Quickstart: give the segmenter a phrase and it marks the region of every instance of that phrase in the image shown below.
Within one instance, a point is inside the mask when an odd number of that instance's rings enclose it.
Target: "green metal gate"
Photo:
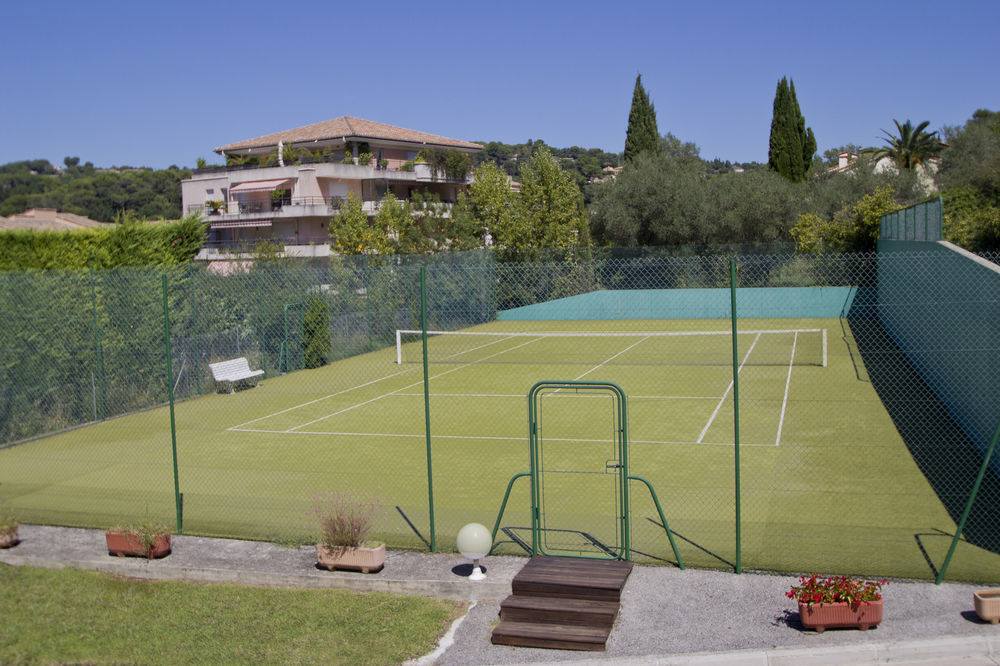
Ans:
[[[625,559],[629,558],[628,523],[627,450],[625,396],[619,387],[612,383],[571,381],[558,382],[544,381],[534,385],[529,394],[529,429],[531,445],[532,511],[532,538],[541,554],[606,559]]]

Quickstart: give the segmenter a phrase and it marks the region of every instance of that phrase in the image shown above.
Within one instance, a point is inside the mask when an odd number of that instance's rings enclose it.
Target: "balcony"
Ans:
[[[310,166],[316,168],[318,177],[333,177],[349,179],[379,179],[431,183],[466,184],[471,183],[471,171],[465,178],[457,179],[448,178],[444,173],[435,174],[428,163],[416,163],[410,168],[403,168],[405,163],[393,159],[387,166],[373,165],[361,165],[336,161],[310,160],[302,160],[292,163],[286,163],[283,167],[273,163],[263,165],[251,164],[209,167],[193,170],[193,177],[203,176],[222,175],[233,172],[242,172],[256,170],[271,172],[286,171],[291,174],[300,166]]]
[[[215,210],[204,204],[188,205],[186,215],[199,215],[211,222],[261,218],[275,219],[309,217],[327,217],[339,214],[346,201],[338,197],[329,198],[315,197],[294,197],[278,203],[267,201],[254,201],[244,202],[232,201]],[[361,209],[369,216],[375,215],[380,210],[381,200],[364,200]],[[453,204],[443,202],[435,205],[441,206],[445,217],[449,214]]]

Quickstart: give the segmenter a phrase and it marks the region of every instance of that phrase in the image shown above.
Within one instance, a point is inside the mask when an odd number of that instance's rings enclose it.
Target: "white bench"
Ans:
[[[263,370],[251,370],[245,357],[209,364],[218,393],[232,393],[235,388],[249,388],[257,385],[259,376],[264,374]]]

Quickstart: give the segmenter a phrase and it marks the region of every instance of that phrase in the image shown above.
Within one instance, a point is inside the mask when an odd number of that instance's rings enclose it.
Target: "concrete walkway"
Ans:
[[[499,601],[510,592],[510,581],[526,560],[518,557],[490,557],[485,560],[487,580],[473,583],[466,578],[471,566],[459,555],[389,551],[385,568],[375,575],[316,569],[313,547],[288,548],[268,543],[174,535],[172,554],[162,560],[108,557],[102,531],[22,524],[18,546],[0,551],[0,563],[44,567],[72,567],[142,578],[292,587],[329,588],[436,596],[469,601],[470,610],[443,639],[440,649],[419,662],[445,665],[551,663],[582,663],[598,659],[615,664],[729,664],[733,666],[787,664],[1000,664],[1000,626],[980,622],[973,609],[973,590],[983,587],[965,584],[894,581],[884,590],[885,618],[881,626],[870,631],[832,630],[819,634],[801,629],[795,604],[784,595],[796,577],[645,566],[636,566],[624,590],[621,612],[605,653],[592,653],[493,646],[489,634],[498,617]]]

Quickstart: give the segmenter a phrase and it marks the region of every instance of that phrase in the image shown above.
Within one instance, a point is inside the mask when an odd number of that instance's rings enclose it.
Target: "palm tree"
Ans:
[[[937,138],[937,132],[926,133],[925,129],[929,125],[929,121],[925,121],[914,128],[910,120],[901,125],[898,120],[893,119],[898,131],[898,137],[882,129],[887,138],[883,139],[888,145],[879,149],[874,149],[870,152],[875,162],[884,157],[889,157],[902,169],[913,169],[918,165],[936,156],[946,145]]]

